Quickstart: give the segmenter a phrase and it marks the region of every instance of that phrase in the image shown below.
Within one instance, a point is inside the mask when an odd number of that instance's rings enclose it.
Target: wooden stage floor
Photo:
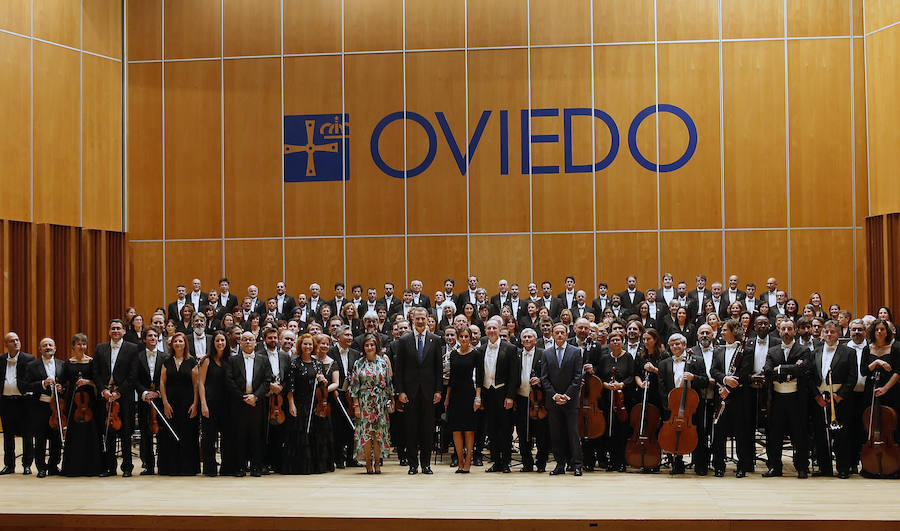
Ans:
[[[3,500],[0,527],[30,529],[45,527],[66,528],[312,529],[393,529],[409,525],[430,529],[577,529],[614,525],[618,529],[688,528],[693,530],[782,529],[837,529],[854,531],[899,528],[898,483],[891,480],[816,478],[797,480],[786,465],[787,477],[764,479],[757,473],[738,481],[730,468],[725,478],[655,474],[593,472],[580,478],[532,473],[488,474],[476,466],[469,475],[457,475],[446,463],[434,466],[435,474],[410,476],[393,460],[384,464],[382,476],[366,475],[363,468],[312,476],[218,477],[169,478],[163,477],[66,478],[13,475],[0,478]]]

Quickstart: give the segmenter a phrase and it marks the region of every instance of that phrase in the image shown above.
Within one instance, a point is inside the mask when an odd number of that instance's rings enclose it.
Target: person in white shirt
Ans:
[[[64,390],[58,381],[63,375],[63,362],[55,359],[56,345],[52,338],[43,338],[39,344],[40,358],[29,362],[26,371],[27,389],[36,399],[31,400],[32,434],[34,439],[35,463],[38,469],[37,477],[42,478],[48,475],[58,475],[61,454],[62,428],[51,428],[48,421],[53,411],[51,404],[61,408],[59,398]],[[69,412],[57,408],[57,422]],[[49,461],[47,454],[49,441]]]
[[[846,345],[854,351],[857,364],[857,377],[850,395],[850,408],[849,421],[845,428],[849,434],[857,435],[847,442],[851,452],[852,465],[851,472],[858,473],[856,465],[859,461],[862,446],[867,438],[862,419],[864,410],[868,407],[868,395],[865,391],[866,376],[862,374],[863,360],[863,352],[867,345],[866,334],[866,327],[862,319],[855,319],[849,322],[849,334],[850,340]]]
[[[519,441],[519,449],[522,460],[521,472],[530,472],[535,470],[544,474],[549,453],[550,443],[545,404],[541,400],[537,403],[531,401],[544,398],[537,393],[532,394],[532,388],[541,390],[541,362],[543,351],[537,344],[538,337],[536,331],[526,327],[519,336],[523,347],[518,350],[517,362],[518,374],[515,407],[516,430]],[[536,461],[531,449],[536,442],[537,449]],[[531,418],[532,412],[539,418]]]

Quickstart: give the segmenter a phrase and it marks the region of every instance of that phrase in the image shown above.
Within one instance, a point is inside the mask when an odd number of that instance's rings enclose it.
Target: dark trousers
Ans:
[[[482,388],[482,396],[485,408],[485,424],[488,434],[492,461],[498,466],[509,466],[511,456],[512,412],[504,407],[507,389],[503,388]]]
[[[144,469],[153,471],[155,468],[155,457],[156,435],[151,432],[149,426],[149,417],[153,407],[142,400],[138,404],[138,423],[140,434],[140,458]],[[160,430],[167,430],[162,420],[157,417],[157,422]],[[158,407],[161,403],[157,402]]]
[[[333,399],[333,403],[331,419],[332,421],[334,454],[336,463],[344,464],[354,460],[354,429],[344,412],[345,410],[348,415],[353,415],[345,398],[347,393],[343,392],[339,392],[338,397]]]
[[[616,411],[611,414],[608,400],[601,402],[602,409],[608,418],[607,428],[604,433],[604,437],[599,440],[603,446],[603,449],[608,456],[607,467],[618,467],[625,464],[625,449],[627,441],[631,434],[632,430],[627,418],[625,422],[621,422]],[[604,394],[608,396],[609,392]]]
[[[444,401],[442,400],[437,404],[435,406],[435,414],[436,422],[440,428],[440,438],[439,442],[440,452],[443,453],[447,452],[452,442],[452,433],[447,424],[446,409],[444,406]],[[446,383],[442,388],[442,397],[446,397],[447,389]]]
[[[806,407],[806,397],[799,392],[787,393],[779,393],[773,391],[769,413],[769,421],[766,436],[767,464],[768,468],[780,471],[782,467],[782,453],[784,436],[789,433],[793,449],[793,463],[797,470],[808,471],[809,465]]]
[[[121,421],[121,429],[117,431],[110,427],[106,430],[107,404],[102,402],[101,437],[105,437],[104,469],[112,474],[116,469],[116,440],[120,442],[122,459],[121,468],[122,472],[131,472],[133,468],[132,460],[131,443],[133,431],[133,395],[128,397],[121,397],[118,401],[120,406],[119,417]]]
[[[852,445],[850,441],[853,437],[849,430],[849,414],[851,404],[846,401],[835,404],[836,421],[842,425],[842,429],[829,433],[828,426],[831,421],[831,414],[830,405],[825,408],[820,407],[814,400],[810,401],[809,408],[813,431],[814,449],[819,471],[828,474],[833,473],[832,460],[833,455],[839,472],[847,472],[851,469],[853,460]]]
[[[231,458],[226,447],[225,425],[223,425],[224,417],[224,405],[208,403],[209,413],[209,418],[201,417],[201,450],[203,470],[204,474],[217,474],[216,447],[216,442],[221,440],[220,447],[222,455],[223,469],[226,458]],[[285,425],[289,422],[286,420]]]
[[[60,429],[49,427],[49,420],[51,413],[49,403],[42,402],[35,400],[32,404],[32,413],[31,417],[32,423],[31,432],[34,438],[34,460],[38,470],[58,469],[61,457],[61,446]],[[47,450],[49,440],[49,462],[47,458]]]
[[[710,462],[710,437],[713,419],[716,406],[716,399],[711,399],[701,398],[698,408],[693,420],[698,432],[698,445],[692,453],[692,461],[695,472],[703,473],[708,471]]]
[[[22,465],[29,467],[33,464],[34,457],[33,438],[29,435],[30,427],[27,420],[28,416],[28,404],[26,398],[19,396],[0,398],[0,418],[3,428],[4,466],[11,468],[15,466],[15,436],[23,437],[23,450]]]
[[[246,470],[248,460],[251,471],[260,471],[263,463],[263,433],[265,417],[265,410],[260,400],[254,407],[241,401],[235,409],[235,432],[235,446],[237,462],[236,471]]]
[[[551,437],[553,452],[557,468],[563,467],[567,464],[580,467],[582,463],[582,451],[577,424],[578,409],[572,403],[561,407],[548,398],[547,402],[548,418],[548,427]]]
[[[281,425],[269,423],[270,403],[268,398],[263,401],[265,409],[263,414],[264,418],[264,450],[263,465],[267,468],[273,471],[278,471],[282,469],[282,459],[285,441],[287,436],[287,419]],[[287,418],[289,409],[285,399],[282,404],[282,408]],[[334,418],[334,410],[331,418]]]
[[[869,404],[870,395],[867,395],[864,391],[854,392],[849,393],[847,408],[848,412],[848,422],[843,426],[847,433],[847,441],[851,470],[857,469],[860,460],[862,447],[867,439],[867,433],[864,428],[863,419],[863,415]]]
[[[409,401],[406,405],[406,431],[407,457],[409,461],[409,466],[415,467],[417,458],[419,465],[423,467],[430,466],[430,462],[433,444],[434,418],[433,395],[418,392],[409,397]]]
[[[405,410],[404,412],[396,412],[389,415],[390,424],[389,431],[392,445],[397,454],[399,460],[407,459],[407,444],[406,421],[407,414]],[[409,404],[406,405],[408,409]]]
[[[527,468],[535,466],[535,457],[532,452],[535,442],[537,447],[536,463],[538,467],[544,467],[548,459],[550,444],[547,418],[539,420],[529,418],[529,397],[516,396],[515,423],[519,449],[522,460],[522,465]]]
[[[726,443],[729,436],[734,436],[737,447],[738,464],[737,469],[749,473],[753,468],[755,456],[753,433],[755,419],[748,414],[752,411],[748,406],[748,400],[755,399],[755,395],[742,388],[732,390],[726,407],[713,429],[712,452],[712,460],[713,468],[719,470],[725,470]]]

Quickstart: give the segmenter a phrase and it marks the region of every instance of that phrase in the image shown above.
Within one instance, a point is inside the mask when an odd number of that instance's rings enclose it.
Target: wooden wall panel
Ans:
[[[860,36],[864,35],[864,0],[852,0],[851,19],[852,17],[853,33],[854,36]],[[894,1],[896,0],[889,0]]]
[[[23,343],[23,350],[27,349],[34,353],[37,341],[29,344],[36,323],[33,314],[32,296],[36,291],[35,277],[36,263],[34,259],[34,249],[33,224],[26,222],[2,221],[2,235],[0,249],[4,274],[0,283],[0,290],[2,290],[2,310],[0,314],[4,334],[9,331],[17,332]]]
[[[6,219],[30,221],[31,217],[31,134],[30,136],[31,83],[30,40],[6,34],[0,34],[0,70],[4,71],[0,79],[0,99],[3,103],[3,111],[0,115],[0,158],[3,162],[3,169],[0,173],[0,187],[5,192],[0,195],[0,210]]]
[[[869,307],[861,309],[860,313],[873,309],[885,304],[886,298],[885,259],[885,249],[884,234],[886,217],[881,215],[867,217],[865,227],[867,282]]]
[[[127,56],[128,60],[158,60],[162,58],[162,0],[126,0]]]
[[[655,84],[654,49],[652,45],[598,46],[594,51],[594,81],[595,107],[609,114],[616,123],[619,140],[618,153],[610,165],[596,173],[597,230],[644,229],[657,229],[656,174],[640,166],[630,155],[628,145],[628,128],[633,118],[642,110],[655,103]],[[643,154],[656,154],[656,120],[646,119],[638,130],[636,143]],[[610,151],[612,137],[605,123],[599,119],[594,120],[595,147],[594,161],[602,161]],[[621,193],[623,183],[627,183],[636,193]]]
[[[850,20],[850,6],[848,1],[844,0],[787,0],[787,25],[789,37],[849,35],[851,31]]]
[[[753,2],[748,2],[744,0],[722,0],[723,38],[775,38],[784,36],[784,0],[757,0]]]
[[[323,286],[330,286],[335,282],[344,280],[344,261],[343,240],[339,238],[319,238],[315,239],[291,239],[285,240],[285,266],[286,276],[285,280],[287,292],[296,297],[298,293],[309,293],[308,287],[311,283],[316,282]],[[269,293],[270,287],[266,287],[263,293]],[[382,287],[378,284],[379,292]]]
[[[787,230],[767,230],[765,231],[729,231],[725,233],[724,259],[726,275],[739,275],[739,285],[742,290],[747,282],[754,282],[757,287],[757,295],[766,291],[765,282],[770,277],[774,277],[785,282],[788,277],[787,254]],[[688,278],[689,286],[693,289],[696,285]]]
[[[272,240],[225,240],[225,276],[229,278],[234,293],[240,298],[247,293],[247,287],[252,284],[256,285],[259,289],[259,297],[264,299],[274,293],[274,287],[276,283],[284,278],[282,247],[282,239]]]
[[[138,312],[143,314],[147,323],[155,308],[167,305],[167,299],[170,294],[165,290],[163,276],[165,268],[162,260],[163,242],[128,242],[128,253],[129,257],[127,274],[129,279],[127,300],[129,305],[134,306]]]
[[[282,150],[278,148],[281,141],[281,83],[280,58],[230,60],[225,62],[225,211],[225,237],[263,237],[282,236]]]
[[[77,48],[80,46],[81,3],[65,0],[33,0],[34,36],[49,41]]]
[[[661,284],[656,278],[658,273],[657,233],[644,232],[621,233],[597,233],[597,253],[596,258],[598,282],[607,282],[611,291],[621,291],[625,289],[627,276],[633,274],[637,277],[639,289],[646,290]],[[596,285],[591,290],[586,289],[592,301],[597,295]],[[579,284],[587,285],[586,281]]]
[[[527,10],[526,0],[467,0],[467,13],[468,43],[469,47],[504,46],[526,45],[528,43]]]
[[[868,287],[868,276],[869,270],[867,262],[868,258],[866,255],[866,239],[865,228],[856,230],[856,246],[855,251],[857,260],[856,267],[856,277],[857,281],[856,288],[856,298],[854,308],[854,315],[859,314],[870,308]]]
[[[210,199],[221,197],[221,168],[220,65],[218,61],[198,61],[194,62],[171,62],[165,64],[165,168],[166,238],[213,238],[222,236],[222,220],[220,216],[209,215]]]
[[[725,185],[725,220],[727,227],[785,227],[787,220],[787,210],[784,202],[769,199],[782,196],[786,190],[784,82],[784,42],[766,41],[762,42],[725,42],[723,52],[724,80]]]
[[[521,143],[520,110],[528,108],[528,66],[526,50],[487,50],[470,52],[468,56],[469,73],[468,118],[470,135],[476,128],[485,110],[490,110],[491,114],[477,151],[469,167],[469,230],[474,233],[483,232],[528,232],[530,225],[528,202],[530,191],[528,176],[521,173]],[[496,198],[506,196],[514,199],[508,207],[499,209]],[[507,128],[501,127],[502,111],[507,111]],[[508,143],[505,148],[501,139],[504,129],[508,134]],[[507,164],[506,174],[502,171],[504,159]]]
[[[660,175],[660,197],[676,197],[686,190],[698,190],[701,196],[709,199],[709,207],[704,209],[684,209],[678,201],[660,201],[660,222],[662,228],[705,228],[721,226],[721,213],[720,192],[721,188],[720,169],[718,54],[717,45],[709,43],[662,45],[658,46],[659,68],[659,102],[677,105],[689,114],[695,123],[698,131],[698,141],[695,153],[689,162],[677,171]],[[685,151],[688,145],[688,131],[683,121],[669,113],[660,113],[659,118],[659,164],[667,164],[676,161]]]
[[[507,279],[510,283],[518,282],[520,286],[520,296],[524,299],[527,295],[527,286],[530,281],[541,282],[531,276],[532,257],[530,253],[531,248],[528,235],[476,236],[472,235],[470,239],[469,246],[470,255],[469,262],[469,275],[477,275],[482,285],[492,287],[497,285],[497,281],[502,278]],[[456,278],[457,291],[465,289],[465,278]],[[498,253],[496,249],[503,249],[503,253]]]
[[[447,278],[462,279],[466,278],[467,264],[467,244],[465,236],[429,236],[425,237],[408,237],[407,265],[408,269],[408,283],[415,279],[420,280],[423,284],[423,292],[433,301],[435,292],[443,289],[443,281]],[[353,277],[349,277],[351,284],[356,282]],[[377,287],[381,293],[381,286]],[[402,296],[401,289],[398,296]],[[348,294],[350,288],[348,284]]]
[[[341,38],[342,33],[341,22],[341,3],[330,0],[284,0],[284,53],[307,53],[340,52],[342,43]]]
[[[900,3],[896,0],[865,0],[863,3],[865,11],[865,31],[870,32],[884,27],[900,20]]]
[[[224,0],[223,20],[224,52],[225,56],[281,54],[281,0]]]
[[[411,49],[460,48],[465,45],[465,0],[419,0],[418,2],[405,2],[406,48]]]
[[[165,304],[176,299],[176,288],[180,283],[189,287],[192,279],[199,278],[204,287],[218,286],[218,281],[222,276],[223,241],[166,241],[165,246]],[[239,296],[245,293],[246,286],[241,286],[232,282],[231,290],[235,295]]]
[[[662,41],[683,40],[712,39],[718,38],[718,0],[657,0],[657,11],[658,39]]]
[[[473,130],[466,134],[465,52],[422,52],[406,54],[406,110],[421,114],[434,127],[438,139],[436,156],[426,172],[407,180],[407,204],[417,206],[407,210],[407,232],[425,234],[460,232],[466,225],[466,180],[465,173],[469,139],[475,134]],[[426,159],[429,146],[427,134],[417,122],[407,121],[407,167],[414,168]],[[462,160],[463,171],[449,146],[451,142],[436,118],[436,112],[443,112]],[[388,179],[379,175],[378,180]]]
[[[405,273],[406,256],[403,237],[377,237],[373,238],[350,238],[346,240],[347,264],[347,279],[351,284],[359,283],[365,286],[373,286],[377,288],[380,295],[384,295],[382,290],[384,282],[393,282],[395,286],[395,296],[402,296],[402,288],[405,283],[406,271]],[[328,287],[331,283],[327,284],[320,282],[324,287],[323,293],[330,293]]]
[[[374,163],[367,136],[351,139],[350,146],[350,157],[351,163],[350,180],[346,182],[347,234],[403,234],[403,213],[401,208],[389,208],[393,205],[400,207],[403,203],[403,180],[387,176]],[[352,126],[351,131],[373,131],[378,122],[389,114],[403,109],[402,93],[403,70],[401,54],[348,55],[345,59],[345,88],[346,112],[350,114]],[[403,123],[398,119],[385,128],[379,143],[379,151],[386,164],[395,169],[403,169]]]
[[[592,173],[567,173],[565,166],[565,145],[562,109],[568,107],[591,108],[590,48],[544,48],[531,50],[531,81],[532,109],[555,109],[559,116],[531,117],[530,133],[533,139],[536,135],[557,135],[558,141],[551,143],[531,143],[532,196],[541,199],[533,203],[533,231],[548,231],[593,230]],[[593,162],[591,130],[594,121],[590,116],[572,118],[572,152],[573,164],[590,166]]]
[[[791,226],[846,226],[852,224],[849,176],[851,172],[850,143],[852,136],[850,125],[850,94],[849,43],[845,40],[803,40],[788,42],[788,65],[790,144]],[[826,181],[830,186],[821,186]]]
[[[835,301],[843,307],[852,308],[854,303],[853,288],[854,269],[852,252],[847,252],[852,249],[852,230],[791,230],[791,295],[802,303],[808,302],[809,295],[815,291],[819,292],[826,307]]]
[[[594,42],[604,43],[619,42],[645,42],[654,40],[654,10],[655,0],[593,0]]]
[[[336,56],[284,58],[284,115],[295,115],[334,113],[341,113],[341,92],[333,89],[336,83],[339,87],[341,74],[341,58]],[[285,232],[286,236],[333,236],[342,234],[341,216],[342,184],[339,180],[318,182],[289,182],[284,184]],[[357,142],[359,157],[370,160],[366,140],[361,136]],[[311,201],[313,197],[331,198],[327,201]],[[349,148],[353,149],[354,141],[348,139]],[[351,114],[349,118],[356,119],[356,115]],[[354,214],[348,211],[348,218]]]
[[[530,0],[531,41],[532,45],[557,44],[583,44],[591,41],[591,0],[572,0],[565,2],[559,2],[555,0]]]
[[[867,55],[869,138],[869,179],[872,215],[900,211],[900,189],[897,185],[896,176],[896,159],[897,147],[900,143],[900,132],[896,126],[900,117],[900,104],[898,104],[896,88],[900,82],[900,75],[896,66],[896,53],[900,46],[900,26],[895,26],[866,38]]]
[[[83,11],[82,18],[84,26],[83,31],[83,46],[85,50],[116,58],[121,58],[122,48],[122,24],[123,8],[121,0],[83,0]]]
[[[128,192],[127,205],[129,238],[134,240],[163,239],[163,219],[164,213],[162,172],[163,168],[162,151],[163,143],[162,120],[162,63],[138,63],[128,65],[128,127],[127,158]]]
[[[80,96],[79,92],[79,53],[67,49],[39,42],[34,42],[34,171],[33,175],[34,191],[34,221],[76,226],[80,224],[80,214],[79,121]]]
[[[83,226],[114,231],[122,231],[122,167],[121,76],[122,63],[86,54],[82,58],[84,68],[83,77],[84,92],[83,101],[83,202]]]
[[[164,50],[166,59],[171,59],[220,57],[222,47],[220,31],[221,25],[221,0],[164,0]]]
[[[721,281],[723,259],[722,248],[722,232],[668,232],[662,234],[660,262],[662,271],[667,271],[672,273],[677,282],[684,279],[687,283],[690,290],[696,287],[694,280],[697,275],[702,273],[708,276],[708,285],[717,280]]]
[[[856,187],[855,191],[856,211],[856,218],[854,224],[859,227],[865,227],[865,217],[869,215],[869,198],[868,187],[869,176],[868,159],[866,101],[865,48],[857,39],[854,43],[853,51],[854,55],[854,113],[853,117],[855,130],[853,141],[855,145],[855,175]]]
[[[370,51],[399,50],[403,48],[403,0],[344,0],[343,4],[344,20],[344,34],[345,50],[350,51]]]
[[[564,290],[564,280],[567,275],[575,276],[577,289],[584,289],[588,295],[593,292],[594,265],[591,258],[594,254],[593,234],[535,234],[533,241],[533,275],[535,279],[550,280],[554,287],[554,295]],[[520,282],[520,296],[527,296],[527,290],[522,295]],[[590,296],[589,303],[594,298]]]
[[[4,2],[0,2],[0,29],[2,29],[26,35],[31,35],[31,0],[9,0]]]

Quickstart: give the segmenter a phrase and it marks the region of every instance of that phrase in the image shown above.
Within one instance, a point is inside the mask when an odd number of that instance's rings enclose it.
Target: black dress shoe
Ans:
[[[409,475],[414,475],[418,473],[418,471],[417,467],[411,466],[410,465],[408,472]]]
[[[473,466],[483,466],[483,460],[481,456],[474,456],[472,462]]]
[[[485,472],[489,473],[498,472],[502,471],[502,467],[495,463],[495,464],[485,470]]]
[[[819,470],[812,473],[812,477],[833,477],[833,472],[831,471],[823,471]]]
[[[114,472],[104,471],[99,474],[99,477],[106,477],[115,476],[115,474]]]
[[[561,475],[565,475],[565,471],[566,471],[564,466],[557,466],[557,467],[553,469],[550,473],[551,476]]]
[[[250,475],[253,477],[261,477],[262,475],[261,471],[258,469],[253,469],[255,470],[251,470]]]
[[[724,477],[725,471],[724,469],[715,469],[714,474],[715,477]]]
[[[344,463],[339,461],[339,462],[336,463],[336,468],[341,469],[345,469],[345,465]]]
[[[358,461],[354,459],[350,459],[349,461],[348,459],[346,466],[352,468],[356,468],[364,466],[358,462]]]
[[[399,461],[399,465],[402,466],[408,466],[408,460],[405,458],[400,458]]]
[[[543,465],[537,465],[535,471],[539,473],[545,473],[546,471],[546,466],[542,464]]]
[[[746,472],[743,472],[745,471],[738,469],[740,470],[736,470],[735,475],[736,478],[742,478],[746,477]]]
[[[47,476],[47,472],[45,470],[41,469],[40,468],[36,476],[38,478],[43,478]]]
[[[799,470],[797,475],[798,479],[807,479],[808,477],[808,471],[804,470]]]
[[[129,469],[129,471],[123,471],[122,476],[123,478],[127,478],[132,477],[132,473]]]
[[[433,472],[429,465],[424,467],[422,467],[422,473],[428,475],[434,474],[433,473]]]
[[[765,478],[774,477],[779,477],[783,476],[782,470],[770,469],[768,470],[762,474],[762,477],[767,477]]]
[[[212,478],[213,477],[217,477],[218,474],[215,472],[204,472],[203,476]],[[143,473],[142,474],[143,476]]]
[[[621,464],[617,467],[616,471],[620,473],[625,473],[627,470],[627,465],[625,464]]]
[[[501,472],[504,473],[510,473],[511,471],[510,467],[506,465],[505,464],[502,468],[501,466]]]
[[[235,477],[244,477],[246,476],[246,472],[245,472],[242,470],[236,472],[232,475]]]
[[[31,475],[32,473],[31,469],[29,466],[25,466],[23,469],[23,475]]]
[[[594,470],[593,466],[589,465],[583,465],[582,467],[583,471],[591,472],[595,471]]]
[[[14,469],[12,467],[6,466],[2,469],[0,469],[0,475],[5,475],[14,473]]]
[[[534,470],[535,469],[531,466],[523,466],[520,470],[520,472],[533,472]]]
[[[843,471],[838,473],[838,478],[843,479],[847,479],[850,477],[850,473],[846,471]]]
[[[141,476],[150,476],[155,475],[155,473],[153,469],[144,469],[146,470],[142,470],[139,474]]]
[[[574,467],[572,465],[568,464],[566,466],[566,470],[567,472],[571,472],[574,471]]]
[[[708,471],[708,469],[705,469],[699,468],[695,470],[695,474],[702,477],[707,475]]]
[[[581,477],[583,473],[582,472],[582,467],[578,466],[577,466],[575,467],[574,468],[574,476],[579,477]]]

